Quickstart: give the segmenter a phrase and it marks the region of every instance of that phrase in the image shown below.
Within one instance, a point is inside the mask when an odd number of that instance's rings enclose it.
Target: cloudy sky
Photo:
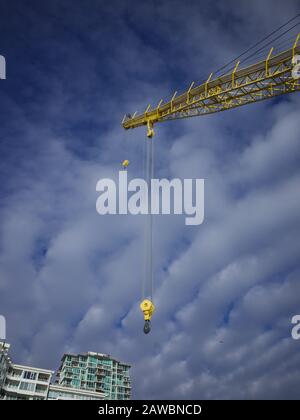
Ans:
[[[155,148],[155,177],[205,178],[205,220],[202,226],[185,226],[182,216],[159,216],[154,218],[155,302],[157,307],[150,336],[142,334],[143,320],[139,308],[143,272],[144,220],[138,216],[101,216],[96,213],[96,183],[101,178],[116,178],[123,159],[130,159],[129,177],[141,176],[145,135],[143,128],[126,132],[119,125],[124,113],[144,110],[148,103],[157,104],[161,98],[169,98],[175,90],[184,91],[192,81],[201,82],[213,71],[298,13],[300,4],[295,0],[235,1],[175,0],[155,1],[91,0],[87,2],[66,0],[36,1],[2,0],[0,7],[0,53],[7,59],[7,80],[0,80],[0,313],[6,316],[8,335],[14,362],[56,369],[62,353],[94,351],[110,354],[132,364],[133,397],[137,398],[208,399],[299,398],[300,376],[300,341],[291,340],[291,317],[300,312],[300,201],[299,94],[295,94],[219,114],[189,120],[166,123],[156,127]]]

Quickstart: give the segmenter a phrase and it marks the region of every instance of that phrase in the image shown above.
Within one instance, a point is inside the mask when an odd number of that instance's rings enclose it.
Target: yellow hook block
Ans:
[[[145,299],[140,305],[140,309],[141,309],[144,315],[144,322],[145,320],[144,328],[143,330],[145,334],[149,334],[149,333],[151,329],[151,318],[155,310],[155,307],[152,301]]]
[[[144,320],[146,321],[150,321],[153,314],[155,310],[155,306],[154,306],[153,302],[147,299],[146,299],[140,304],[140,308],[141,310],[144,314]]]

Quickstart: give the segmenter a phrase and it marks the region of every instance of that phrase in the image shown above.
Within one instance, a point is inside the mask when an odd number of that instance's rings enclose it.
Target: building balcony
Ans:
[[[37,382],[47,383],[50,382],[50,377],[41,377],[39,376],[37,380]]]
[[[3,390],[8,391],[17,391],[19,390],[19,386],[17,385],[8,384],[4,384],[3,386]]]
[[[21,375],[13,373],[7,373],[6,378],[8,379],[15,380],[19,380],[23,377]]]
[[[42,388],[36,387],[35,394],[44,395],[47,393],[48,389],[49,388]]]

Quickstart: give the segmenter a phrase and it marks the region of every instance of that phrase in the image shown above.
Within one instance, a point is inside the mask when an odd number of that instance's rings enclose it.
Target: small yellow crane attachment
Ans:
[[[129,160],[124,160],[122,163],[123,169],[126,170],[129,165]]]
[[[150,332],[151,328],[151,318],[155,310],[155,307],[152,301],[148,299],[146,299],[142,301],[140,305],[140,308],[144,315],[144,322],[145,320],[144,329],[144,333],[147,334]]]

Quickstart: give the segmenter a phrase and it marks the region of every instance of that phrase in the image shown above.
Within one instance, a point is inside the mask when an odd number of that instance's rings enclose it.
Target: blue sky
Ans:
[[[125,113],[144,110],[148,103],[157,104],[161,98],[169,98],[175,90],[184,91],[192,81],[201,82],[214,70],[299,12],[298,1],[235,1],[99,1],[3,1],[0,16],[0,53],[7,59],[7,80],[0,81],[0,313],[6,316],[13,358],[18,362],[56,369],[63,352],[97,351],[110,354],[132,364],[133,394],[135,398],[199,399],[232,398],[299,398],[300,372],[299,342],[291,340],[291,317],[299,312],[299,257],[300,249],[299,184],[300,180],[299,117],[300,98],[298,94],[202,118],[167,123],[155,128],[156,177],[205,178],[205,223],[197,227],[186,227],[181,217],[161,216],[154,219],[155,299],[157,307],[151,334],[145,337],[142,332],[143,322],[139,309],[143,268],[144,220],[133,216],[99,216],[96,212],[96,183],[102,177],[116,178],[122,161],[129,158],[131,177],[142,176],[144,128],[124,133],[120,123]]]

